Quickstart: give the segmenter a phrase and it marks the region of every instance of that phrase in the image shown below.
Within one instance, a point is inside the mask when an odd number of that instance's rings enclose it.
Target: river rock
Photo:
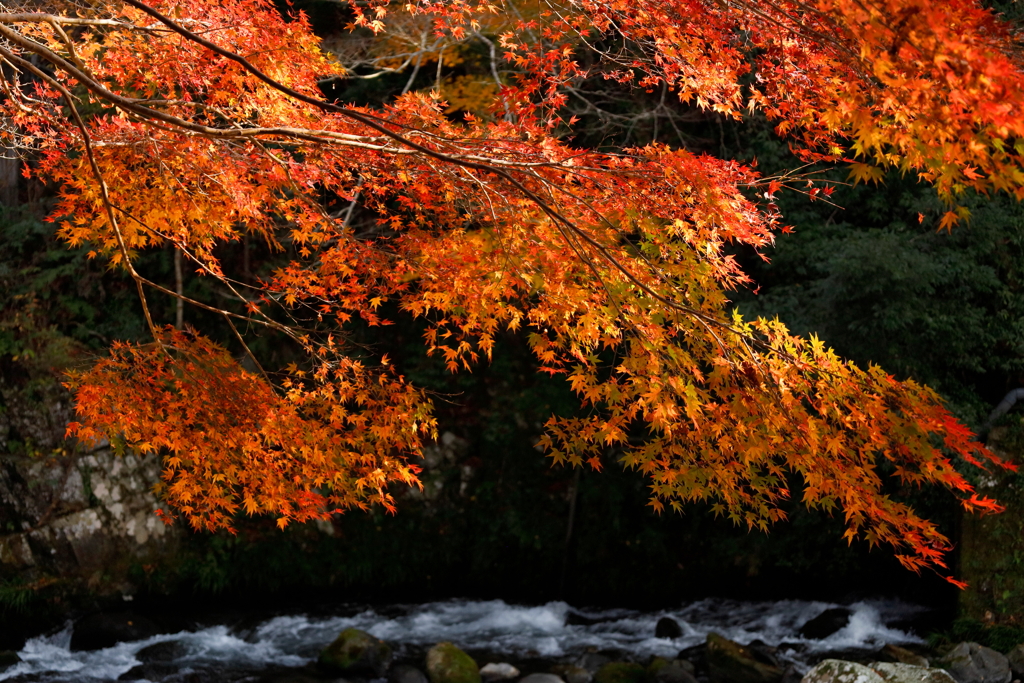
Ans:
[[[594,683],[644,683],[646,672],[644,667],[636,663],[619,661],[621,662],[609,662],[603,665],[597,672],[594,677]]]
[[[97,650],[112,647],[118,643],[142,640],[164,632],[158,624],[148,618],[129,612],[94,614],[84,618],[74,624],[70,647],[71,651]]]
[[[659,619],[656,625],[655,633],[655,637],[660,638],[676,639],[683,635],[682,629],[679,624],[675,619],[666,616]]]
[[[604,665],[612,661],[608,656],[595,652],[589,652],[584,654],[577,660],[576,665],[583,668],[592,673],[595,673]]]
[[[550,668],[551,672],[556,674],[568,683],[591,683],[593,680],[593,673],[584,667],[573,664],[558,664]]]
[[[892,644],[887,644],[881,649],[881,654],[887,659],[896,662],[918,666],[926,667],[930,666],[928,659],[905,648]]]
[[[385,642],[360,629],[348,628],[341,632],[337,638],[320,653],[318,663],[329,672],[345,675],[357,675],[361,674],[379,678],[385,675],[392,659],[392,650]]]
[[[963,642],[954,647],[947,655],[940,660],[940,664],[960,683],[1009,683],[1012,679],[1012,674],[1007,657],[994,650],[972,642]]]
[[[0,651],[0,672],[3,672],[19,663],[21,660],[17,653],[7,650],[9,651]]]
[[[670,661],[664,658],[655,657],[647,667],[647,680],[652,683],[697,683],[694,673],[694,666],[686,660],[676,660]]]
[[[180,658],[186,654],[187,650],[186,646],[179,641],[164,641],[146,647],[137,652],[134,657],[143,663],[170,662]]]
[[[520,683],[565,683],[561,677],[552,673],[534,673],[528,675],[521,679]]]
[[[1007,655],[1007,659],[1014,677],[1019,678],[1024,678],[1024,644],[1017,644]]]
[[[902,663],[875,662],[868,665],[888,683],[956,683],[949,673],[943,670]]]
[[[519,669],[508,663],[492,663],[487,664],[480,669],[480,676],[486,681],[499,681],[515,679],[519,677],[520,673]]]
[[[477,664],[470,656],[450,642],[443,642],[437,644],[429,650],[426,656],[426,673],[431,683],[481,683],[481,675]]]
[[[848,625],[853,612],[850,608],[840,607],[827,609],[817,616],[805,623],[799,631],[800,636],[810,639],[824,639]]]
[[[390,668],[387,677],[389,683],[428,683],[427,676],[417,668],[413,666],[405,664],[400,664]]]
[[[826,659],[815,666],[802,678],[801,683],[885,683],[884,679],[877,673],[869,667],[856,663],[832,659]]]
[[[776,683],[781,680],[783,673],[778,667],[759,661],[750,650],[713,632],[708,634],[706,654],[710,683]]]

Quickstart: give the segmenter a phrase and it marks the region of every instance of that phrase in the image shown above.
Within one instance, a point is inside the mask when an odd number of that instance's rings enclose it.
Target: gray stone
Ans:
[[[876,662],[868,665],[888,683],[956,683],[949,673],[943,670],[902,663],[888,663]]]
[[[410,665],[401,664],[391,668],[388,673],[388,679],[389,683],[428,683],[427,676],[417,668]]]
[[[1024,678],[1024,644],[1019,644],[1012,649],[1007,655],[1009,665],[1014,676],[1018,678]]]
[[[884,679],[877,673],[869,667],[851,662],[832,659],[826,659],[815,666],[802,678],[801,683],[885,683]]]
[[[1012,679],[1012,674],[1007,657],[991,649],[976,643],[963,642],[957,645],[939,662],[954,677],[958,683],[1009,683]]]
[[[781,680],[783,673],[778,667],[759,661],[750,650],[716,633],[708,633],[706,656],[709,676],[711,683],[776,683]]]
[[[887,659],[896,662],[918,666],[929,667],[930,664],[928,659],[905,648],[892,644],[887,644],[881,649],[881,654]]]
[[[550,673],[534,673],[528,675],[521,679],[520,683],[566,683],[560,676]]]
[[[470,656],[450,642],[443,642],[437,644],[429,650],[426,656],[426,673],[431,683],[481,683],[481,675],[477,664]]]
[[[363,674],[379,678],[384,676],[392,660],[392,650],[385,642],[360,629],[348,628],[341,632],[337,638],[321,652],[318,662],[325,670],[343,675],[356,675]]]
[[[514,679],[520,677],[520,671],[514,666],[508,663],[492,663],[487,664],[480,669],[480,674],[483,679],[487,681],[498,681]]]

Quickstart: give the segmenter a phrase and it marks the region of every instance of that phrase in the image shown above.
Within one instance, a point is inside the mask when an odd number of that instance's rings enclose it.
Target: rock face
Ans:
[[[660,638],[665,638],[674,639],[683,636],[682,629],[678,622],[670,617],[662,617],[657,623],[655,631],[655,637]]]
[[[366,675],[380,678],[386,673],[392,658],[392,650],[385,642],[360,629],[351,628],[343,630],[336,639],[321,652],[318,662],[321,666],[329,671],[345,675]]]
[[[132,565],[148,564],[172,557],[179,537],[179,532],[161,522],[153,512],[161,505],[152,491],[153,484],[159,481],[160,463],[156,457],[117,456],[106,447],[84,455],[64,454],[46,458],[13,457],[0,452],[0,529],[10,532],[0,536],[0,574],[29,583],[55,577],[80,582],[94,592],[131,594],[135,591],[127,578]]]
[[[709,676],[711,683],[776,683],[781,680],[783,673],[778,667],[762,662],[748,649],[716,633],[708,633],[706,656]]]
[[[872,669],[863,665],[840,660],[826,659],[818,664],[802,678],[801,683],[885,683],[884,679]]]
[[[442,642],[431,648],[426,655],[426,665],[427,675],[431,683],[481,683],[481,675],[477,664],[470,656],[450,642]]]
[[[939,663],[960,683],[1009,683],[1013,679],[1008,658],[996,651],[976,643],[965,643],[958,644]]]
[[[842,607],[828,609],[804,624],[799,632],[802,637],[810,639],[823,639],[847,626],[853,613],[850,609]]]
[[[594,683],[644,683],[646,672],[645,668],[638,664],[630,662],[609,662],[600,667],[594,677]]]

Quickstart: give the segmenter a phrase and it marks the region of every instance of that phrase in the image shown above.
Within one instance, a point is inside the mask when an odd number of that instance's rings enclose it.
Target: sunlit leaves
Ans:
[[[451,121],[439,93],[409,92],[376,111],[320,101],[317,78],[345,76],[324,56],[303,17],[283,18],[267,0],[154,1],[162,20],[132,0],[46,21],[6,18],[0,55],[24,71],[0,105],[36,155],[33,171],[62,188],[54,218],[64,239],[126,268],[141,287],[160,287],[133,270],[137,252],[172,243],[246,313],[191,303],[285,336],[309,355],[282,375],[251,373],[200,333],[153,329],[153,344],[113,346],[110,356],[72,380],[80,412],[79,439],[116,439],[164,458],[163,496],[198,528],[230,527],[234,514],[272,514],[284,525],[375,502],[391,507],[390,482],[416,483],[409,460],[434,431],[427,398],[387,360],[370,369],[344,341],[352,321],[383,328],[393,313],[423,318],[427,349],[450,371],[470,370],[491,356],[499,333],[523,334],[542,371],[565,378],[585,410],[549,420],[541,444],[558,463],[598,467],[609,451],[648,477],[658,511],[705,499],[716,513],[759,530],[783,518],[782,502],[798,494],[807,505],[844,514],[850,537],[895,546],[906,567],[942,566],[948,543],[931,524],[884,494],[879,463],[886,462],[904,483],[945,485],[973,509],[994,510],[951,465],[955,456],[985,467],[995,461],[926,388],[842,361],[819,340],[794,338],[779,322],[726,315],[729,291],[749,281],[729,253],[734,244],[763,250],[780,227],[773,199],[784,183],[739,164],[656,145],[612,154],[574,148],[555,136],[568,87],[587,75],[577,55],[617,32],[631,50],[593,56],[606,77],[648,88],[665,83],[684,101],[736,118],[753,109],[764,113],[811,158],[849,161],[855,182],[878,182],[885,166],[916,172],[950,197],[968,189],[1024,192],[1022,67],[1006,28],[974,2],[921,0],[722,2],[702,0],[582,0],[519,18],[498,16],[502,47],[518,82],[461,93],[454,106],[489,109],[495,116]],[[488,3],[419,2],[407,6],[405,19],[429,18],[435,31],[459,42],[502,8]],[[295,255],[264,281],[239,284],[219,258],[218,246],[244,237]],[[386,30],[386,2],[352,4],[353,26]],[[88,30],[59,33],[58,21],[92,22]],[[346,217],[357,202],[365,218],[357,230]],[[945,229],[967,216],[953,209],[940,223]],[[793,473],[805,488],[789,491]]]

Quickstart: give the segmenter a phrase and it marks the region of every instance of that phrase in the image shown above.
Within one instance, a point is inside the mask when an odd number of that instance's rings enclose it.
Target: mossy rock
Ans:
[[[748,649],[714,632],[708,634],[706,655],[711,683],[777,683],[782,677],[783,673],[779,668],[758,661]]]
[[[431,683],[481,683],[481,677],[477,663],[467,654],[450,642],[443,642],[437,644],[428,651],[426,657],[426,672]]]
[[[596,673],[594,679],[594,683],[644,683],[646,678],[646,671],[644,667],[636,663],[624,662],[610,662],[603,665]]]
[[[348,628],[341,632],[335,640],[322,651],[318,661],[322,667],[334,673],[347,674],[363,674],[380,678],[386,673],[392,658],[392,650],[385,642],[360,629]]]
[[[884,683],[884,679],[877,673],[869,667],[856,663],[832,659],[826,659],[819,663],[803,677],[801,683]]]

